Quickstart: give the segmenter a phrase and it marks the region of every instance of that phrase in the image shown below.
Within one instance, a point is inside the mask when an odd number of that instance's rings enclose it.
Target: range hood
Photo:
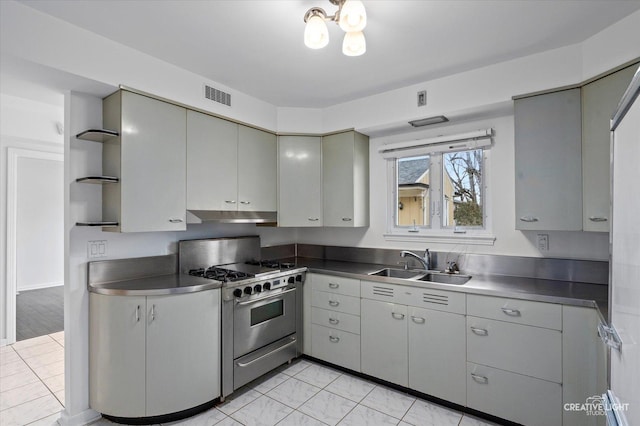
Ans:
[[[277,212],[264,212],[242,211],[224,211],[202,210],[188,210],[188,212],[199,219],[204,222],[208,221],[212,221],[226,223],[277,223]]]

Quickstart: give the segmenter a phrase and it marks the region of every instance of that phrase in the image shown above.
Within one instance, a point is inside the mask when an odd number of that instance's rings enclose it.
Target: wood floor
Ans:
[[[61,331],[64,329],[63,316],[63,286],[57,286],[48,288],[35,290],[23,291],[17,295],[16,314],[16,340],[20,341]]]

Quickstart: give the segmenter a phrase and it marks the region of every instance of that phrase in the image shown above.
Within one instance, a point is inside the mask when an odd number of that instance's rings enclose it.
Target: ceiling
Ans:
[[[366,29],[367,52],[361,57],[345,57],[341,52],[342,32],[337,25],[329,23],[330,43],[322,50],[307,49],[303,42],[303,15],[309,7],[318,6],[333,14],[336,7],[326,0],[24,0],[24,4],[232,88],[279,106],[320,108],[448,75],[539,52],[581,42],[640,8],[640,1],[586,0],[549,1],[531,0],[516,1],[462,0],[455,1],[363,0],[369,17]]]

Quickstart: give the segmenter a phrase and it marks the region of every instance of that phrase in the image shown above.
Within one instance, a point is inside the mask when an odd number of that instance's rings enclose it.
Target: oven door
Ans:
[[[296,287],[287,288],[280,292],[256,299],[235,301],[234,316],[234,358],[240,357],[289,335],[296,331]]]

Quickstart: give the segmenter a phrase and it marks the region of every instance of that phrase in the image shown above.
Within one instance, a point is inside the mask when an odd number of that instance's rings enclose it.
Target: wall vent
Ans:
[[[392,288],[385,287],[374,285],[373,288],[373,294],[376,295],[388,297],[393,297],[394,295],[394,289]]]
[[[423,302],[427,303],[443,305],[448,305],[448,296],[444,295],[440,295],[428,293],[423,293]]]
[[[230,94],[214,88],[207,85],[205,85],[205,98],[209,99],[215,102],[217,102],[231,107],[231,96]]]

